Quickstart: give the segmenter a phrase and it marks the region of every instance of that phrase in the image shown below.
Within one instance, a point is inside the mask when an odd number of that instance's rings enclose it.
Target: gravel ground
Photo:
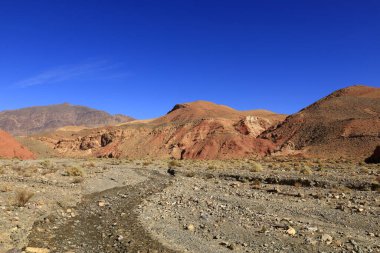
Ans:
[[[223,161],[205,162],[183,161],[179,164],[169,164],[172,169],[169,174],[167,161],[129,161],[99,160],[93,164],[76,160],[56,160],[55,164],[61,168],[49,174],[36,170],[32,176],[25,176],[25,169],[21,176],[17,168],[0,175],[0,188],[10,184],[14,188],[33,189],[35,194],[23,208],[9,202],[15,190],[0,191],[0,207],[4,214],[0,218],[0,252],[4,252],[13,247],[29,252],[169,252],[360,252],[380,252],[380,194],[378,181],[380,166],[355,169],[352,165],[333,163],[325,170],[313,168],[309,171],[282,169],[282,164],[263,163],[264,170],[249,169],[250,162],[241,164],[237,161]],[[82,180],[64,175],[70,165],[83,163],[84,173]],[[298,164],[290,162],[292,166]]]
[[[168,187],[160,194],[151,197],[144,202],[140,219],[146,229],[162,244],[182,252],[228,252],[232,250],[238,252],[380,252],[380,198],[378,191],[369,190],[365,191],[355,189],[370,185],[369,178],[367,183],[360,178],[340,174],[316,175],[304,177],[299,181],[323,186],[323,187],[296,185],[289,174],[255,173],[240,171],[217,171],[209,174],[198,171],[178,173],[172,186]]]

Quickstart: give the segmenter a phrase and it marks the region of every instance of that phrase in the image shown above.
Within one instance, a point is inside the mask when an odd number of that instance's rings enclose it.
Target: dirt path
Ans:
[[[153,171],[148,180],[138,184],[119,188],[115,188],[86,196],[83,200],[81,204],[77,206],[75,210],[66,210],[74,215],[70,218],[56,218],[52,216],[45,220],[35,223],[32,231],[29,237],[29,246],[43,248],[48,248],[53,252],[120,252],[175,252],[164,247],[158,242],[150,237],[138,221],[138,208],[142,201],[149,196],[162,191],[166,187],[170,184],[170,178]]]

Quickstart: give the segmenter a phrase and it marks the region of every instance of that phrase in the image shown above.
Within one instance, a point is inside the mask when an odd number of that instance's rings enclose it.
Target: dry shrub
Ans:
[[[40,164],[43,168],[47,168],[48,169],[52,167],[53,166],[55,165],[49,160],[43,160],[45,161],[41,161]]]
[[[207,179],[211,179],[216,177],[212,174],[210,173],[206,173],[208,174],[205,174],[205,178]]]
[[[261,164],[257,162],[252,162],[250,169],[251,172],[259,172],[263,171],[263,168]]]
[[[112,165],[118,165],[122,164],[122,160],[117,159],[113,159],[110,163]]]
[[[214,170],[218,169],[215,165],[211,165],[206,168],[209,170]]]
[[[194,177],[195,176],[195,172],[194,172],[190,171],[192,172],[188,172],[184,175],[187,177]]]
[[[38,168],[34,166],[29,167],[25,168],[22,174],[21,175],[25,177],[30,177],[38,172]]]
[[[182,167],[182,164],[179,162],[175,160],[170,160],[172,161],[168,162],[168,167]]]
[[[72,181],[73,185],[74,184],[82,183],[84,180],[84,178],[82,177],[75,177]]]
[[[66,175],[69,176],[81,177],[84,176],[84,172],[82,168],[76,167],[71,167],[67,169],[66,170]]]
[[[306,166],[305,167],[301,169],[300,173],[305,175],[309,175],[313,174],[313,172],[310,167]]]
[[[378,176],[377,176],[375,180],[379,183],[380,183],[380,175]]]
[[[15,163],[12,167],[13,171],[17,172],[19,175],[24,169],[24,167],[17,163]]]
[[[152,162],[146,161],[147,162],[143,162],[142,165],[145,167],[152,164]]]
[[[251,182],[252,188],[257,189],[261,188],[262,184],[261,180],[257,179],[255,179]]]
[[[350,193],[352,190],[349,188],[343,185],[336,185],[338,186],[334,186],[331,190],[331,193]]]
[[[25,189],[23,189],[18,191],[17,191],[15,195],[15,205],[21,207],[25,206],[28,201],[34,196],[34,193],[29,191]]]
[[[12,186],[9,184],[5,184],[0,187],[0,192],[10,192],[12,190]]]

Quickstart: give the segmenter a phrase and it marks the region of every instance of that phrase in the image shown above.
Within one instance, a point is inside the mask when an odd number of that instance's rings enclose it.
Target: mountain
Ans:
[[[274,147],[273,143],[268,140],[256,138],[259,134],[279,121],[272,119],[275,113],[268,113],[271,117],[260,117],[236,110],[226,106],[204,101],[194,102],[175,105],[167,114],[157,119],[141,121],[135,121],[117,126],[105,127],[94,129],[84,129],[80,131],[58,131],[33,137],[65,156],[127,157],[132,158],[150,157],[161,158],[173,157],[180,159],[219,159],[263,156],[269,154]]]
[[[0,157],[3,158],[11,158],[28,159],[32,159],[34,158],[34,154],[15,140],[11,135],[1,130],[0,131]]]
[[[118,124],[133,120],[133,118],[122,115],[111,115],[106,112],[89,108],[88,107],[71,105],[67,103],[63,104],[44,106],[40,106],[25,108],[17,110],[4,111],[0,112],[0,128],[15,135],[26,135],[49,131],[68,126],[78,126],[91,127]]]
[[[259,137],[265,139],[272,141],[277,145],[277,154],[302,154],[307,156],[320,157],[329,157],[364,158],[369,157],[380,143],[380,88],[366,86],[360,85],[356,85],[336,91],[322,99],[303,109],[299,112],[288,117],[281,123],[264,131]]]
[[[155,123],[183,122],[190,121],[205,119],[214,118],[234,119],[238,119],[244,116],[244,114],[236,110],[224,105],[219,105],[211,102],[205,101],[195,101],[195,102],[179,104],[175,105],[166,115],[159,118],[153,121]]]

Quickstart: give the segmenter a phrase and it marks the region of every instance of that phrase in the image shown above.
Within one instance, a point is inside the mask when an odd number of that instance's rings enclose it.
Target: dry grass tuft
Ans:
[[[182,167],[182,164],[179,162],[175,160],[172,160],[168,162],[168,167]]]
[[[17,191],[15,195],[15,205],[21,207],[25,206],[28,201],[34,196],[34,193],[29,191],[25,189],[23,189],[18,191]]]
[[[306,175],[312,175],[313,173],[312,169],[310,167],[306,166],[305,167],[301,169],[300,173]]]
[[[145,167],[150,165],[153,163],[149,161],[145,161],[147,162],[143,162],[142,165],[143,166]]]
[[[0,187],[0,192],[8,192],[12,191],[12,186],[9,184],[5,184],[1,186]]]
[[[184,175],[187,177],[194,177],[195,176],[195,172],[189,171],[191,172],[188,172]]]
[[[73,184],[78,184],[83,182],[84,180],[84,178],[82,177],[75,177],[72,181]]]
[[[263,171],[263,168],[261,164],[257,162],[252,162],[251,164],[250,171],[253,172],[259,172]]]
[[[84,172],[82,168],[76,167],[71,167],[66,169],[66,175],[69,176],[82,177],[84,176]]]

